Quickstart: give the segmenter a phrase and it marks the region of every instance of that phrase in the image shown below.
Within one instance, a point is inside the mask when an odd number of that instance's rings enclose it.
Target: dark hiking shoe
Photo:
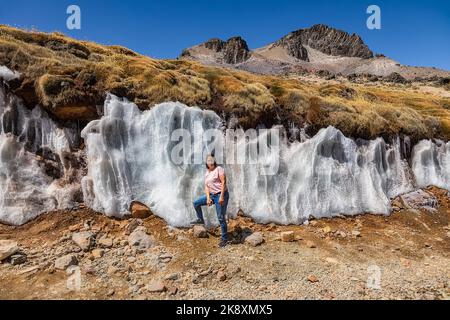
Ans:
[[[203,221],[199,219],[198,219],[194,221],[190,224],[195,225],[204,225],[204,221]]]
[[[228,245],[228,241],[222,240],[221,240],[219,244],[219,248],[222,248],[227,246]]]

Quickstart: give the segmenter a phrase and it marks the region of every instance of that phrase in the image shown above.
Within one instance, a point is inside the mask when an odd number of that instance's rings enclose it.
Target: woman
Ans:
[[[218,247],[225,247],[228,241],[227,234],[226,212],[229,198],[229,195],[226,184],[226,178],[224,170],[222,167],[218,166],[213,156],[207,156],[206,164],[207,170],[205,176],[205,195],[202,196],[195,200],[193,204],[198,218],[196,222],[198,224],[204,224],[204,220],[203,216],[202,207],[206,205],[210,206],[214,204],[221,229],[221,240]]]

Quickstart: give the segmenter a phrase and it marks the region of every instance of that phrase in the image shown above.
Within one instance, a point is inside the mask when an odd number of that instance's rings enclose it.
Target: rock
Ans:
[[[171,295],[176,295],[178,292],[178,288],[174,286],[172,286],[168,288],[168,293]]]
[[[140,202],[134,201],[133,201],[130,206],[130,211],[133,218],[141,219],[145,219],[151,216],[152,214],[151,210],[144,204]]]
[[[15,254],[17,255],[12,255],[10,258],[10,263],[13,265],[17,265],[24,264],[27,260],[27,256],[23,254]]]
[[[316,283],[319,282],[318,278],[314,275],[309,275],[307,278],[308,281],[312,283]]]
[[[78,261],[75,255],[70,254],[59,258],[55,261],[55,268],[61,270],[66,270],[68,267],[73,266],[78,264]]]
[[[337,259],[331,257],[327,257],[326,259],[325,257],[325,261],[331,264],[337,264],[339,263]]]
[[[331,227],[329,226],[325,226],[327,227],[322,228],[322,232],[325,234],[331,233]]]
[[[357,230],[353,230],[352,232],[352,236],[357,237],[361,237],[361,232]]]
[[[411,82],[407,80],[403,77],[403,76],[396,72],[394,72],[389,75],[385,77],[384,76],[384,81],[388,82],[397,83],[405,84]]]
[[[195,225],[193,228],[193,233],[194,237],[199,238],[208,238],[208,233],[206,229],[203,225]]]
[[[126,235],[130,235],[135,229],[143,224],[142,220],[138,219],[133,219],[126,225],[125,229],[125,233]]]
[[[414,209],[418,210],[421,209],[425,209],[429,211],[435,211],[438,205],[438,201],[433,194],[423,190],[417,190],[412,192],[405,194],[396,199],[402,203],[404,208],[409,209]]]
[[[263,234],[260,232],[256,232],[246,237],[244,241],[254,247],[261,245],[264,241]]]
[[[169,280],[174,281],[179,279],[179,274],[177,273],[172,273],[174,274],[167,275],[165,278],[165,280]]]
[[[165,292],[167,289],[163,281],[153,281],[147,285],[147,290],[152,293],[163,292]]]
[[[154,239],[147,234],[146,232],[146,228],[141,226],[141,227],[136,228],[130,235],[128,239],[128,241],[130,245],[135,247],[140,250],[146,250],[153,246],[155,243]]]
[[[94,238],[95,234],[92,232],[88,231],[84,231],[82,232],[74,233],[72,236],[72,241],[76,243],[83,251],[88,251],[94,244],[95,243]]]
[[[240,37],[233,37],[228,40],[225,44],[223,50],[223,59],[225,63],[230,64],[237,64],[248,60],[251,54],[247,44],[245,40]]]
[[[308,53],[305,46],[308,46],[312,48],[328,55],[365,58],[373,58],[373,53],[357,34],[350,35],[346,32],[335,29],[322,24],[318,24],[306,29],[302,29],[292,32],[275,43],[276,46],[280,46],[286,49],[290,55],[300,60],[309,61]]]
[[[92,252],[92,256],[96,259],[102,258],[104,254],[104,250],[102,249],[94,249]]]
[[[217,274],[217,279],[220,281],[225,281],[227,279],[227,275],[222,271],[219,271]]]
[[[286,232],[282,232],[281,235],[281,240],[284,242],[293,242],[295,238],[294,232],[292,231],[288,231]]]
[[[113,245],[113,240],[112,238],[102,237],[97,242],[97,243],[100,247],[107,248],[111,248]]]
[[[10,240],[0,240],[0,261],[2,261],[6,259],[15,254],[15,253],[19,251],[19,248],[17,242]]]
[[[316,248],[316,246],[314,242],[310,241],[306,241],[306,243],[305,243],[308,248]]]

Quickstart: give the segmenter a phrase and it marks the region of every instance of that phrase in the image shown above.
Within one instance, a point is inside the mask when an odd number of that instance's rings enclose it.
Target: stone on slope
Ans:
[[[135,247],[140,250],[146,250],[154,245],[155,242],[153,238],[147,234],[147,231],[145,227],[141,226],[139,227],[138,227],[132,232],[128,238],[128,241],[130,245]]]
[[[8,258],[13,255],[17,252],[19,251],[19,246],[18,248],[17,242],[10,240],[0,240],[0,261],[2,261]]]
[[[70,254],[59,258],[55,261],[55,268],[59,270],[66,270],[68,267],[79,264],[78,263],[78,261],[75,255]]]
[[[244,241],[254,247],[261,245],[264,241],[263,234],[260,232],[256,232],[250,235],[251,236],[246,237]]]
[[[281,235],[281,240],[284,242],[293,242],[295,239],[294,232],[292,231],[288,231],[286,232],[282,232]]]
[[[194,237],[199,238],[208,238],[208,233],[206,229],[203,225],[195,225],[193,228],[193,233]]]
[[[94,245],[95,241],[94,236],[96,235],[92,232],[88,231],[84,231],[82,232],[74,233],[72,236],[72,241],[79,246],[82,250],[87,251]]]
[[[167,290],[167,288],[164,283],[163,281],[153,281],[147,285],[147,290],[152,293],[154,293],[163,292]]]
[[[145,205],[144,204],[140,202],[135,201],[131,203],[130,210],[131,214],[133,218],[141,219],[145,219],[151,216],[152,214],[151,210]]]

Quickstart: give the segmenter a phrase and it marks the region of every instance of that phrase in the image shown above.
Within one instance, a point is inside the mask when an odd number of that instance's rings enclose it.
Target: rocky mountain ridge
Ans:
[[[240,37],[234,37],[227,41],[213,39],[201,44],[184,50],[180,58],[198,61],[207,64],[225,66],[262,74],[273,74],[278,75],[326,72],[337,75],[367,74],[382,77],[388,77],[393,73],[397,73],[406,79],[411,80],[417,78],[436,77],[450,77],[450,72],[434,68],[403,66],[398,62],[387,57],[382,54],[375,54],[368,46],[359,35],[349,33],[318,23],[310,28],[300,29],[292,32],[278,40],[263,47],[252,50],[248,50],[248,44]],[[224,45],[229,42],[240,45]],[[225,57],[238,57],[241,59],[231,59]]]

